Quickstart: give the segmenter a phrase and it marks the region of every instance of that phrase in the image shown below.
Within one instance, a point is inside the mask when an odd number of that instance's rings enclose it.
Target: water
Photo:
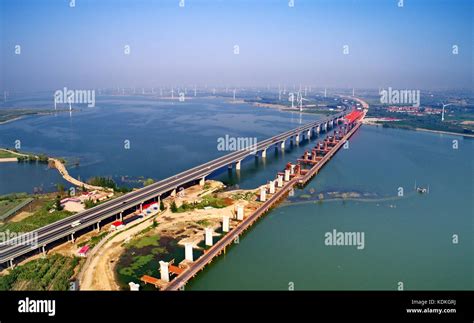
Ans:
[[[311,203],[284,206],[274,209],[245,235],[238,246],[233,247],[196,277],[186,288],[192,290],[250,290],[254,289],[287,290],[291,286],[298,290],[395,290],[402,281],[405,290],[424,290],[473,289],[473,163],[474,141],[451,136],[378,128],[363,126],[351,140],[349,150],[341,150],[335,157],[303,191],[307,194],[312,187],[317,192],[330,190],[376,192],[380,196],[397,196],[399,186],[404,188],[404,197],[395,200],[362,202],[358,201]],[[324,235],[334,229],[338,231],[361,232],[365,233],[365,249],[359,250],[351,246],[326,246]],[[429,186],[429,194],[422,195],[413,192],[415,180],[420,185]],[[459,140],[459,150],[453,150],[452,146],[454,139]],[[453,244],[453,233],[459,236],[459,244]]]
[[[351,139],[349,149],[340,151],[312,182],[302,190],[296,190],[295,194],[316,196],[319,192],[358,192],[376,194],[378,198],[367,201],[325,201],[316,204],[313,198],[308,202],[282,205],[269,213],[241,238],[239,244],[217,259],[185,287],[190,290],[211,290],[260,289],[285,290],[294,285],[294,289],[337,290],[395,290],[402,281],[406,290],[421,289],[474,289],[473,276],[473,140],[444,135],[363,126]],[[97,107],[67,115],[33,117],[0,126],[0,146],[11,146],[14,140],[21,139],[24,150],[80,159],[80,166],[71,170],[72,175],[87,178],[93,176],[120,176],[163,178],[224,154],[216,150],[216,139],[227,134],[231,136],[249,136],[263,139],[297,126],[301,116],[268,109],[259,109],[243,104],[227,104],[223,101],[203,99],[175,104],[147,99],[104,97],[98,100]],[[293,161],[310,145],[304,141],[300,146],[288,146],[284,154],[268,151],[266,162],[249,158],[243,164],[240,174],[224,170],[213,177],[231,185],[236,184],[244,188],[253,188],[273,178],[287,161]],[[0,192],[27,191],[34,184],[56,182],[54,171],[46,171],[43,166],[0,164]],[[323,236],[334,229],[338,231],[364,232],[366,248],[359,250],[352,246],[326,246]],[[413,191],[416,184],[430,189],[429,194],[421,195]],[[312,120],[316,116],[302,116],[302,124]],[[459,244],[452,244],[453,234],[459,235]],[[124,149],[124,140],[130,140],[131,150]],[[459,150],[452,149],[454,139],[459,140]],[[45,176],[29,176],[36,171],[43,172]],[[404,191],[404,197],[397,198],[400,186]]]
[[[70,160],[72,166],[68,167],[71,176],[87,179],[93,176],[111,176],[121,185],[135,185],[128,181],[122,182],[122,177],[127,176],[134,181],[139,177],[162,179],[228,153],[217,149],[217,138],[227,135],[231,136],[256,137],[260,140],[296,127],[300,124],[315,120],[317,116],[292,113],[283,113],[272,109],[256,108],[246,104],[229,104],[222,100],[213,100],[201,99],[178,102],[160,101],[148,98],[98,97],[95,108],[83,108],[70,116],[68,112],[51,115],[30,117],[10,123],[0,125],[0,147],[13,147],[16,140],[21,141],[21,150],[38,153],[45,153]],[[31,187],[38,184],[20,175],[14,188],[5,180],[0,181],[0,191],[5,192],[14,190],[31,191]],[[37,99],[39,107],[44,108],[44,102],[36,97],[23,105],[29,107]],[[16,173],[24,174],[22,169]],[[73,167],[78,160],[79,166]],[[125,149],[128,142],[130,149]],[[259,183],[254,180],[252,184]]]

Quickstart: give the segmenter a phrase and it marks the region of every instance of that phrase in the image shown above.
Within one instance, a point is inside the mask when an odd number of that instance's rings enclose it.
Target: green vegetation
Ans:
[[[160,200],[160,210],[163,211],[165,210],[165,208],[164,204],[162,200]]]
[[[91,249],[98,244],[101,240],[107,236],[108,232],[102,232],[102,233],[96,236],[94,236],[88,241],[78,244],[78,247],[82,247],[86,245],[88,245],[90,248]]]
[[[96,203],[93,201],[89,199],[88,199],[84,201],[85,209],[88,209],[93,207],[97,205],[99,203]]]
[[[371,107],[368,111],[367,117],[386,118],[392,118],[401,119],[398,121],[385,121],[377,122],[386,128],[396,128],[413,130],[419,128],[437,131],[443,131],[470,134],[474,134],[474,131],[466,125],[461,124],[461,122],[467,120],[466,113],[455,112],[453,117],[446,115],[445,122],[441,121],[441,115],[429,114],[417,116],[418,115],[411,115],[406,113],[388,112],[385,108],[379,107]],[[474,120],[474,113],[469,113],[471,120]],[[419,112],[423,113],[423,108],[421,108]]]
[[[41,291],[54,290],[60,290],[65,291],[69,289],[69,281],[74,274],[74,270],[79,262],[79,258],[73,258],[55,254],[42,259],[33,260],[23,265],[17,266],[8,274],[0,277],[0,290],[37,290]]]
[[[179,212],[178,211],[178,209],[175,201],[172,201],[170,208],[173,213]]]
[[[150,275],[154,277],[159,277],[159,260],[169,260],[176,257],[173,252],[177,249],[177,244],[175,240],[168,237],[161,237],[147,229],[147,233],[131,240],[129,243],[125,244],[125,251],[121,256],[117,263],[116,268],[117,276],[124,289],[128,288],[128,282],[133,281],[137,283],[142,275]]]
[[[0,158],[15,158],[19,157],[19,156],[8,151],[2,150],[0,150]]]
[[[26,193],[21,193],[19,194],[11,194],[0,196],[0,220],[2,220],[10,216],[10,213],[15,212],[15,209],[20,208],[25,204],[32,200]]]
[[[154,183],[155,181],[151,178],[146,179],[143,183],[144,188],[145,187]]]
[[[203,196],[201,201],[192,203],[183,202],[179,208],[176,207],[176,203],[173,201],[171,205],[171,211],[174,213],[180,213],[194,210],[195,209],[203,209],[206,207],[223,208],[231,204],[231,201],[223,198],[219,198],[216,194],[209,194],[204,196]]]
[[[237,193],[232,195],[232,199],[237,200],[245,200],[250,201],[254,198],[255,194],[256,193],[250,192],[246,192],[244,193]]]
[[[21,221],[8,223],[0,226],[0,231],[10,230],[12,232],[28,232],[37,229],[46,225],[67,217],[73,213],[63,210],[57,210],[55,207],[56,200],[46,202],[39,210],[34,212],[34,214],[23,219]]]
[[[106,188],[110,188],[117,192],[121,192],[125,193],[131,191],[131,189],[126,187],[118,187],[114,180],[112,178],[108,177],[103,177],[97,176],[99,177],[93,177],[91,178],[87,181],[90,185],[103,187]]]
[[[50,114],[54,112],[52,111],[53,110],[37,109],[21,109],[14,108],[16,109],[1,109],[0,112],[0,123],[13,120],[22,117],[31,115]],[[62,111],[67,111],[66,109],[56,110],[55,112]]]

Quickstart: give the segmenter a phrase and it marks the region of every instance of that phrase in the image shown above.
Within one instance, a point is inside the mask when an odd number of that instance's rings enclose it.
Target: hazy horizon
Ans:
[[[472,57],[473,1],[423,0],[406,0],[401,8],[396,0],[329,1],[294,0],[294,7],[288,6],[289,0],[236,1],[186,0],[184,8],[179,6],[179,0],[157,1],[93,0],[76,0],[75,7],[69,7],[70,1],[1,0],[0,38],[2,42],[0,52],[1,70],[0,89],[8,91],[35,91],[67,88],[89,88],[182,86],[196,84],[200,86],[225,86],[310,85],[317,87],[371,89],[381,88],[444,89],[472,89],[473,61]],[[15,53],[17,44],[21,46],[20,54]],[[453,46],[457,46],[458,53],[453,55]],[[349,52],[344,54],[345,44]],[[130,54],[125,54],[128,45]],[[235,45],[239,46],[237,55]]]

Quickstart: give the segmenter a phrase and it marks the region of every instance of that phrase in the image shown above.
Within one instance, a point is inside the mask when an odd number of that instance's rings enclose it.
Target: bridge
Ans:
[[[183,289],[187,282],[191,279],[201,270],[216,257],[220,255],[228,247],[233,244],[236,239],[256,221],[273,207],[277,203],[287,195],[290,190],[297,185],[303,185],[321,169],[360,127],[359,119],[365,117],[365,111],[353,111],[360,117],[353,119],[347,119],[348,123],[343,132],[334,132],[334,136],[329,136],[323,141],[327,143],[330,142],[333,147],[325,149],[322,153],[323,157],[316,159],[317,155],[314,148],[314,163],[307,157],[308,155],[306,151],[303,159],[299,159],[297,165],[288,164],[284,173],[278,175],[278,189],[275,189],[275,182],[270,181],[269,188],[270,198],[266,200],[267,188],[261,187],[260,199],[263,203],[251,214],[240,222],[237,226],[227,233],[215,244],[210,247],[205,253],[176,276],[173,280],[169,281],[168,269],[167,268],[168,264],[160,261],[160,265],[166,267],[165,272],[166,278],[158,279],[161,283],[160,290],[170,291]],[[311,164],[311,169],[302,169],[301,166],[305,163]]]
[[[259,142],[251,149],[244,149],[230,153],[140,189],[129,193],[89,209],[53,223],[18,237],[11,239],[0,244],[0,264],[8,262],[12,267],[16,258],[27,255],[37,250],[45,251],[47,245],[69,236],[74,241],[74,234],[81,230],[96,226],[99,230],[101,221],[106,221],[118,216],[122,217],[123,212],[135,207],[141,207],[145,202],[153,200],[160,200],[161,196],[169,194],[174,195],[179,187],[198,181],[203,185],[205,178],[214,172],[224,167],[234,167],[239,170],[242,162],[246,157],[252,156],[265,158],[268,149],[274,147],[284,149],[286,141],[300,142],[303,138],[310,139],[313,135],[326,132],[342,121],[347,112],[347,106],[344,111],[317,121],[293,129]]]

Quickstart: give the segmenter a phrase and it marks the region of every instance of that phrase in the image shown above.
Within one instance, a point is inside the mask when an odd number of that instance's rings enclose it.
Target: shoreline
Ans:
[[[391,127],[390,129],[406,130],[411,131],[425,132],[441,134],[442,134],[465,137],[474,138],[474,134],[468,134],[452,132],[439,130],[433,130],[422,128],[405,128]],[[380,127],[378,126],[383,127],[383,124],[379,123],[371,122],[363,122],[363,125],[373,126]]]

